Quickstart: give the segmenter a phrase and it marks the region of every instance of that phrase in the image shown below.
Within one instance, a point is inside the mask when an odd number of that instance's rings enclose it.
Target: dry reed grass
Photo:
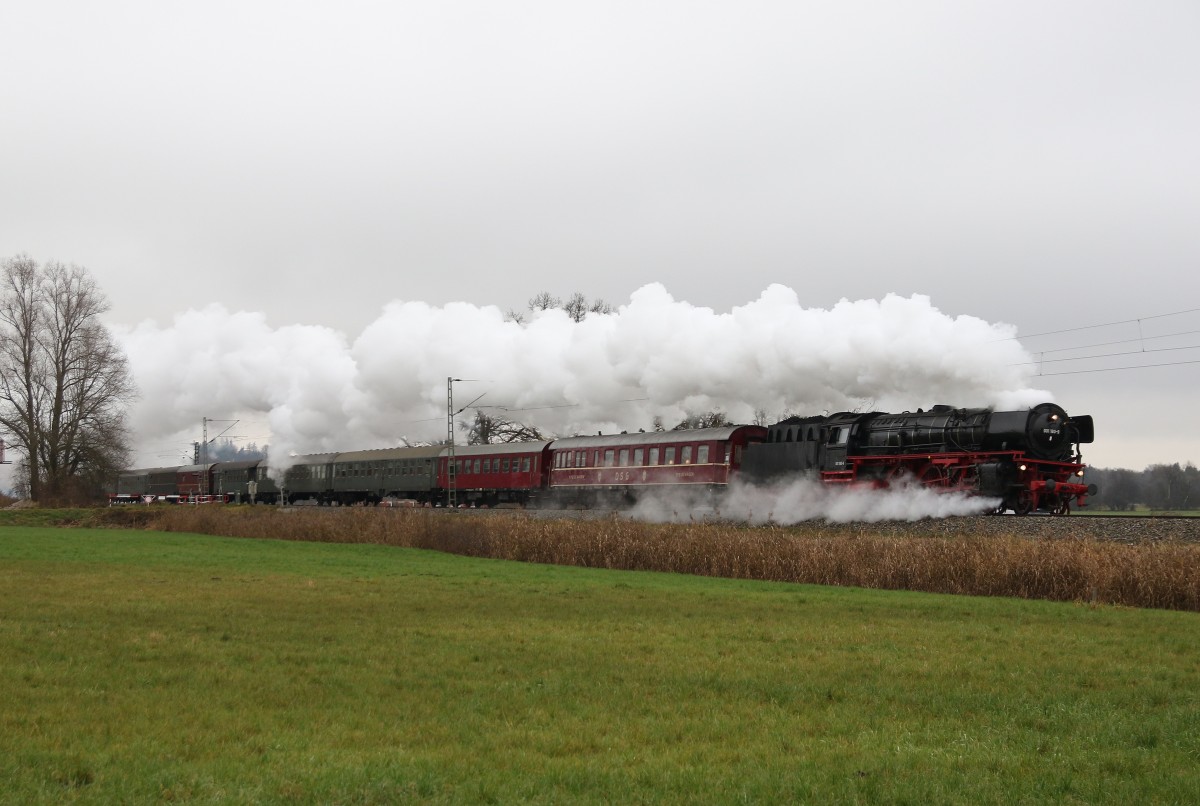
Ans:
[[[517,513],[453,513],[425,510],[281,510],[277,508],[182,507],[153,509],[153,517],[136,525],[158,529],[237,537],[375,544],[436,550],[469,556],[597,568],[669,572],[721,577],[970,595],[999,596],[1200,611],[1200,544],[1174,539],[1124,543],[1085,537],[1042,539],[1012,534],[974,535],[966,518],[958,535],[942,521],[911,525],[908,534],[897,534],[894,526],[873,531],[858,524],[845,527],[756,527],[719,523],[649,524],[612,517],[587,520],[554,519]]]

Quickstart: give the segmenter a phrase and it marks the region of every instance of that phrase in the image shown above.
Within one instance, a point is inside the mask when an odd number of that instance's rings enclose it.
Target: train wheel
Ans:
[[[928,487],[942,487],[947,485],[947,478],[939,467],[931,465],[921,470],[919,480],[922,485]]]
[[[951,485],[955,490],[971,492],[978,491],[979,487],[979,474],[977,468],[970,466],[958,470],[953,473],[951,481]]]

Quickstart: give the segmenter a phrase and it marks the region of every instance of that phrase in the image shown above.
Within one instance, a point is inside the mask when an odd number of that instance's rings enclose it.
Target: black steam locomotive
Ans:
[[[1081,506],[1096,488],[1082,483],[1083,467],[1079,444],[1093,442],[1094,430],[1091,416],[1070,417],[1060,406],[1045,402],[1029,410],[996,412],[989,409],[961,409],[945,406],[897,414],[873,412],[787,419],[769,428],[766,441],[748,446],[742,471],[753,480],[765,481],[801,472],[812,474],[829,484],[871,484],[883,487],[905,478],[942,490],[967,492],[999,499],[998,511],[1012,510],[1022,515],[1037,510],[1066,515],[1073,502]]]

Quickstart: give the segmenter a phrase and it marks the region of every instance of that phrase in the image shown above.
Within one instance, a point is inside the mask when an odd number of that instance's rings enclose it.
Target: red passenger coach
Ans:
[[[746,444],[764,441],[767,428],[743,425],[707,429],[565,438],[553,442],[549,453],[551,462],[549,486],[555,501],[562,504],[620,503],[635,499],[646,492],[679,489],[706,491],[724,489],[740,468]]]
[[[193,465],[179,467],[176,471],[176,483],[179,496],[178,503],[207,503],[213,501],[226,501],[226,496],[214,494],[214,481],[213,474],[216,463]]]
[[[210,463],[178,467],[177,472],[177,492],[184,497],[190,497],[212,493],[212,479],[211,475],[214,465]]]
[[[456,501],[460,504],[490,507],[504,505],[525,506],[536,501],[545,486],[549,440],[528,442],[455,447],[455,471],[454,485]],[[437,484],[440,489],[448,491],[450,487],[447,456],[445,449],[439,459]]]

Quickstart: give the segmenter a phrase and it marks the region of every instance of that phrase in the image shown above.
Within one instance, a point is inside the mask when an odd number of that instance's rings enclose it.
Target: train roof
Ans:
[[[313,465],[326,464],[334,460],[339,454],[335,452],[324,453],[301,455],[297,455],[290,457],[292,461],[288,463],[288,467],[299,465]]]
[[[373,449],[345,452],[336,454],[332,461],[336,462],[357,461],[380,461],[414,459],[435,458],[442,452],[444,446],[423,446],[419,447],[401,447],[382,449]]]
[[[758,431],[765,435],[766,429],[760,426],[736,425],[722,427],[673,431],[628,433],[605,435],[570,437],[556,440],[553,446],[554,450],[631,445],[664,445],[728,440],[740,431],[751,430]]]
[[[476,445],[454,446],[455,457],[491,455],[498,454],[526,454],[541,453],[550,444],[549,440],[523,442],[497,443],[482,445]],[[442,447],[443,452],[448,452],[448,447]]]
[[[165,466],[161,467],[157,467],[133,469],[127,469],[119,471],[118,476],[122,477],[131,476],[149,475],[155,473],[160,473],[175,472],[179,469],[178,466]]]
[[[217,463],[219,470],[238,470],[247,469],[258,465],[267,460],[261,459],[241,460]]]

